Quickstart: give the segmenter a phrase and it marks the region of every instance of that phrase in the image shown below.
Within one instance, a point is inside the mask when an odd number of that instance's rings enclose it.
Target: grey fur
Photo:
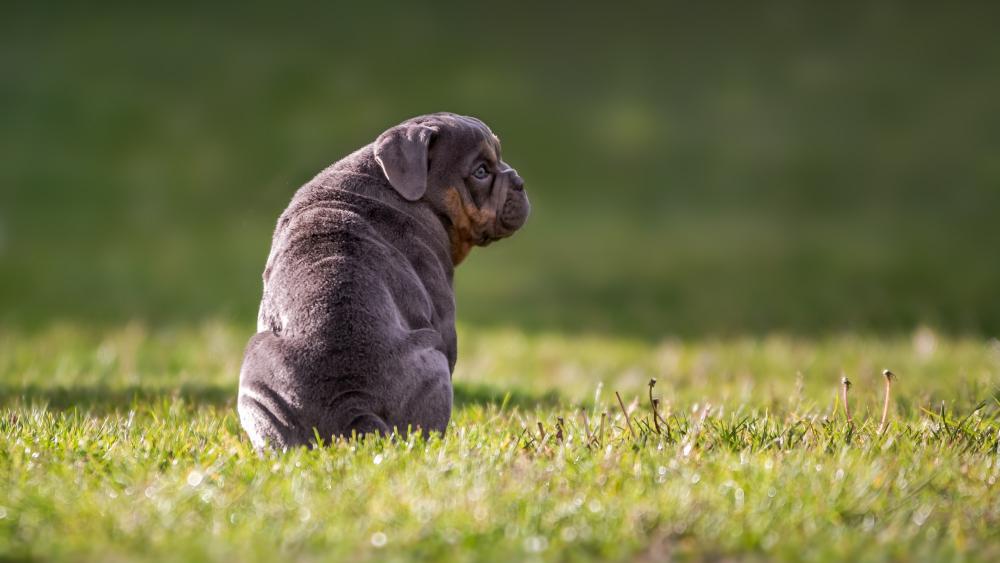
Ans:
[[[530,209],[520,176],[499,158],[499,141],[480,120],[446,113],[417,117],[387,131],[379,139],[332,165],[299,189],[278,221],[264,274],[264,289],[256,333],[248,343],[240,375],[238,409],[242,425],[256,448],[308,445],[337,436],[412,430],[445,432],[452,407],[451,375],[457,356],[453,270],[472,244],[483,245],[514,233],[524,222]],[[470,168],[490,151],[496,151],[489,186],[470,177]]]

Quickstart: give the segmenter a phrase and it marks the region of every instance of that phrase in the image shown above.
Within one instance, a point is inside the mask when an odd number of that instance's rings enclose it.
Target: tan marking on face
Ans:
[[[496,220],[496,210],[487,204],[482,208],[477,208],[472,202],[465,202],[456,188],[450,187],[446,190],[444,199],[447,212],[452,224],[448,232],[451,245],[451,253],[454,265],[457,265],[464,260],[474,246],[480,242],[489,227],[493,225]]]

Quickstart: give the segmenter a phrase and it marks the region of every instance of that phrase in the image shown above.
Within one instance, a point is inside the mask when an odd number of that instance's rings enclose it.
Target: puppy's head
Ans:
[[[500,141],[484,123],[474,118],[448,113],[437,113],[411,119],[383,133],[374,144],[375,158],[392,187],[407,201],[424,200],[441,216],[450,237],[453,262],[458,265],[475,245],[483,246],[512,234],[524,224],[530,211],[530,205],[524,189],[524,182],[514,169],[501,159]]]

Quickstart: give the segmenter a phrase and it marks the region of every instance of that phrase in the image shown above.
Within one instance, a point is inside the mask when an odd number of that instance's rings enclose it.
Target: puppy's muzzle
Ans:
[[[515,172],[513,172],[511,178],[510,182],[510,186],[513,191],[524,191],[524,182],[522,178]]]
[[[498,217],[500,225],[501,236],[508,236],[523,226],[530,213],[530,205],[526,193],[524,180],[512,169],[508,172],[507,179],[508,183],[505,198]]]

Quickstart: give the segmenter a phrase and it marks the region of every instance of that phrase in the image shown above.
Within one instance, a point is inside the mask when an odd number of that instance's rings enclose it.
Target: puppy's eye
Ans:
[[[481,165],[476,168],[472,175],[475,178],[480,180],[485,179],[491,174],[485,165]]]

